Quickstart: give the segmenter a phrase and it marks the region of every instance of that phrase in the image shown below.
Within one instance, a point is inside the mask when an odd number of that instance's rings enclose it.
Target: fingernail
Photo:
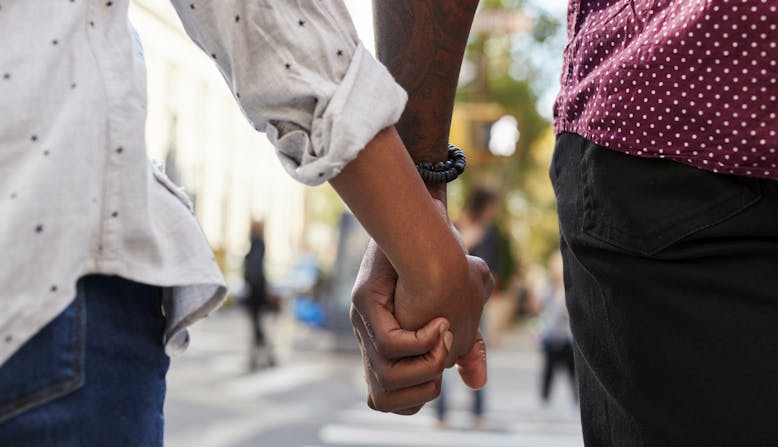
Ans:
[[[441,324],[439,330],[440,335],[442,335],[447,331],[449,326],[447,322],[445,322]]]
[[[450,351],[453,343],[453,339],[454,337],[453,333],[449,331],[447,331],[444,336],[444,346],[445,344],[447,350]]]

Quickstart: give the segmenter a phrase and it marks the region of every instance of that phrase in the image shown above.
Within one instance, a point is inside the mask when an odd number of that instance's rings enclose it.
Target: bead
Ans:
[[[448,149],[448,159],[440,162],[429,162],[425,161],[416,163],[416,168],[424,182],[430,184],[440,184],[447,183],[456,179],[464,170],[466,166],[466,157],[463,151],[453,144],[449,144]]]

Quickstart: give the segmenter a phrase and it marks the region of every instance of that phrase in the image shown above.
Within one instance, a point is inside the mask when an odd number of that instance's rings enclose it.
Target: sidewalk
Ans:
[[[532,340],[526,331],[516,328],[506,336],[501,346],[490,350],[490,383],[486,390],[486,419],[480,430],[473,430],[468,410],[471,396],[452,373],[448,375],[446,384],[449,395],[449,429],[437,429],[432,406],[428,405],[417,416],[403,417],[370,411],[364,403],[364,384],[360,360],[357,356],[331,353],[325,350],[329,340],[325,333],[301,329],[291,321],[283,319],[273,332],[279,348],[279,367],[248,375],[246,364],[249,335],[247,322],[239,309],[225,309],[194,328],[190,351],[174,360],[168,378],[166,445],[170,447],[210,447],[257,446],[280,447],[368,446],[453,447],[582,447],[577,411],[572,403],[567,378],[560,375],[555,382],[551,406],[541,406],[537,389],[540,359]],[[293,344],[307,349],[291,349]]]

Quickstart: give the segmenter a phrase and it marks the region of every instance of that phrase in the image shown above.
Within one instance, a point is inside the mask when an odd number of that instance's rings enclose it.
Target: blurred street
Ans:
[[[166,445],[170,447],[227,447],[250,446],[285,447],[359,446],[466,447],[582,447],[577,410],[573,405],[567,376],[557,376],[549,406],[542,406],[537,389],[541,359],[531,335],[525,329],[514,329],[506,335],[501,345],[490,350],[490,381],[486,393],[486,418],[474,431],[469,409],[471,397],[453,372],[447,376],[450,412],[447,429],[439,429],[431,404],[411,418],[373,412],[364,404],[364,385],[359,357],[355,354],[335,354],[327,351],[332,342],[326,332],[309,329],[283,317],[269,328],[274,340],[288,340],[285,344],[277,344],[278,367],[248,374],[249,325],[241,309],[234,307],[220,311],[193,329],[190,351],[173,360],[168,378]]]

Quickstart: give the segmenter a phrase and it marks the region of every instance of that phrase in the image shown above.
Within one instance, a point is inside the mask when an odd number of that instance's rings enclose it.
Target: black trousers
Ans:
[[[569,342],[565,342],[560,344],[548,343],[544,343],[543,347],[544,359],[544,364],[542,373],[541,392],[542,399],[547,402],[550,397],[551,388],[555,373],[560,368],[566,371],[570,380],[574,387],[574,396],[577,396],[577,382],[575,377],[574,358],[574,352],[573,345]]]
[[[557,197],[568,304],[574,338],[584,436],[586,446],[778,447],[778,181],[713,174],[667,160],[638,158],[609,150],[573,134],[561,134],[558,139],[550,173]]]

